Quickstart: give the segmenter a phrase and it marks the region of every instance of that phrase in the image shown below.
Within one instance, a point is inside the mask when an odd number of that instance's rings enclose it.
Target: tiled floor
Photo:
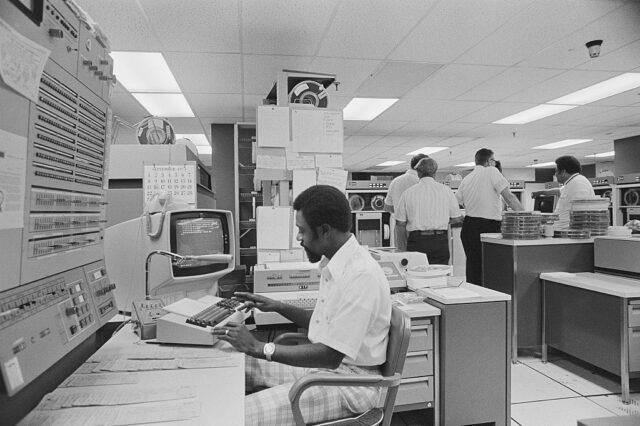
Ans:
[[[631,388],[633,401],[629,404],[623,404],[620,397],[621,391],[619,378],[580,361],[557,352],[550,354],[548,363],[542,363],[540,357],[535,355],[520,356],[519,363],[512,365],[511,402],[511,426],[576,426],[579,419],[634,415],[639,416],[637,424],[640,426],[640,379],[632,380]],[[425,411],[420,410],[394,414],[391,426],[427,426],[431,424]]]

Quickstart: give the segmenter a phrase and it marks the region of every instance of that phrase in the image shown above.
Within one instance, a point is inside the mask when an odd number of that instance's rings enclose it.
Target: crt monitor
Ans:
[[[142,300],[146,297],[147,287],[152,298],[161,299],[167,304],[185,297],[197,298],[207,294],[216,294],[218,279],[235,269],[235,239],[232,215],[229,211],[209,209],[188,209],[184,210],[173,210],[147,215],[117,224],[106,229],[105,234],[105,260],[108,273],[116,287],[114,294],[119,310],[130,311],[132,302]],[[148,277],[145,271],[148,257]],[[181,256],[175,258],[171,253]]]
[[[539,211],[543,213],[553,213],[556,203],[557,197],[553,195],[539,195],[534,198],[534,204],[533,211]]]

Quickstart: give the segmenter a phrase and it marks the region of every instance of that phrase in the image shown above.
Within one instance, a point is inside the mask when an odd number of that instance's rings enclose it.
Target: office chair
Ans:
[[[368,426],[381,425],[386,426],[390,424],[396,397],[402,376],[402,372],[409,344],[411,332],[411,319],[398,308],[393,305],[386,358],[386,362],[381,366],[381,375],[338,375],[331,373],[315,373],[301,378],[295,382],[289,393],[289,397],[295,421],[297,426],[306,426],[299,405],[299,401],[302,394],[307,388],[314,386],[376,386],[387,388],[385,399],[382,407],[375,407],[366,412],[344,419],[328,421],[316,424],[316,426],[345,426],[349,425]],[[295,344],[306,340],[306,336],[301,333],[285,333],[277,337],[275,342],[281,344]]]

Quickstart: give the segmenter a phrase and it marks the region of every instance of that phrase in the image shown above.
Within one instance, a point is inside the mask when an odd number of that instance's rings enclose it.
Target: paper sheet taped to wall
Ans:
[[[277,249],[286,250],[290,248],[291,216],[291,207],[286,207],[261,206],[257,208],[257,249]]]
[[[292,140],[292,148],[294,152],[321,153],[343,153],[343,140],[344,136],[343,129],[342,111],[338,110],[314,109],[292,109],[291,114]]]

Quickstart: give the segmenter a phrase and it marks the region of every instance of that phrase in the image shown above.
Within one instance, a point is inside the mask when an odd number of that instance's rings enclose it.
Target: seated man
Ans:
[[[246,384],[248,390],[258,387],[269,387],[247,396],[245,403],[245,425],[293,425],[294,421],[288,396],[292,383],[302,376],[320,371],[331,371],[344,374],[379,374],[379,366],[385,362],[391,311],[388,282],[379,265],[351,234],[351,213],[347,199],[342,192],[331,186],[318,185],[301,192],[292,205],[296,212],[297,238],[312,263],[320,261],[321,279],[316,307],[312,312],[261,296],[242,292],[236,293],[236,298],[246,303],[248,308],[256,307],[263,311],[277,312],[308,331],[309,344],[289,346],[260,342],[242,324],[230,323],[213,331],[221,340],[229,342],[239,351],[246,353]],[[301,409],[306,422],[317,422],[344,417],[363,412],[375,406],[379,399],[380,389],[369,387],[315,387],[306,390],[301,399]]]

